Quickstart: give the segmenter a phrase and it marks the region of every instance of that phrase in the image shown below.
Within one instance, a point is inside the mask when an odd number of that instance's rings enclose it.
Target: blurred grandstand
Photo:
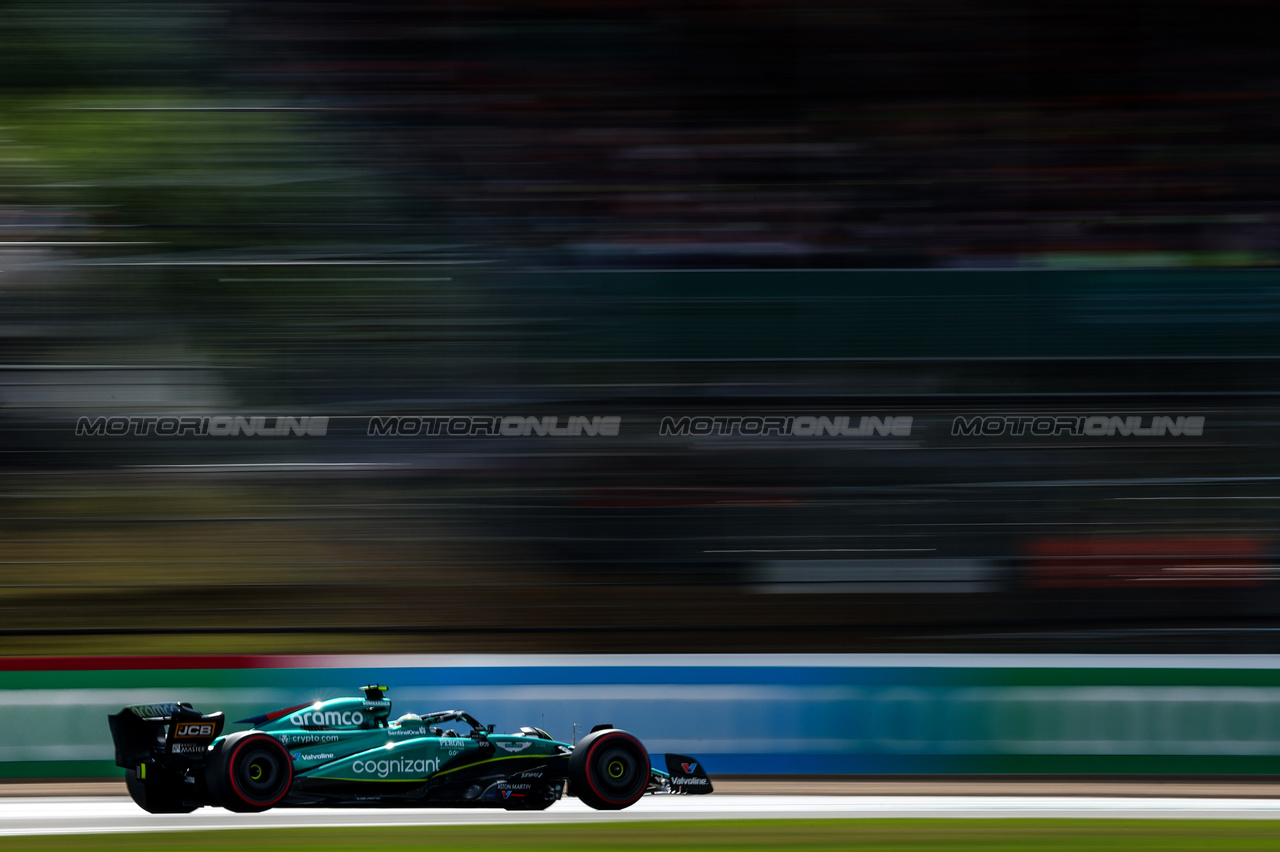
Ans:
[[[0,65],[0,542],[0,634],[9,653],[112,648],[306,650],[463,647],[474,650],[1271,650],[1276,613],[1280,249],[1275,124],[1280,74],[1259,3],[1229,2],[1207,23],[1196,4],[824,3],[299,3],[274,1],[175,6],[8,3]],[[323,435],[158,435],[159,418],[328,418]],[[619,417],[616,435],[451,434],[449,421],[515,418]],[[371,418],[441,418],[441,434],[374,434]],[[867,424],[859,435],[796,434],[793,424],[823,417]],[[78,428],[82,419],[149,418],[123,435]],[[737,425],[698,433],[695,418]]]

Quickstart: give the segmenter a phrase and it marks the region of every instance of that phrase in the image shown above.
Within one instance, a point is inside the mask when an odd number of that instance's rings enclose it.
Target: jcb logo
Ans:
[[[213,725],[208,723],[182,723],[177,726],[174,734],[175,738],[203,738],[213,736]]]

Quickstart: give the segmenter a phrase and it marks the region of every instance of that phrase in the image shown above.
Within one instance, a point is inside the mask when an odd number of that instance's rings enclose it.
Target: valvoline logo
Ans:
[[[518,793],[514,793],[510,789],[501,791],[503,799],[508,799],[514,796],[518,798],[524,797],[524,794]]]
[[[693,773],[697,768],[698,764],[696,763],[682,763],[681,766],[684,772],[689,773]]]

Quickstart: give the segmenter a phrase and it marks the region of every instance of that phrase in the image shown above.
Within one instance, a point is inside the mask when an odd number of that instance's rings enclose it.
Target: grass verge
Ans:
[[[457,852],[500,849],[541,852],[660,850],[664,852],[691,850],[801,850],[820,852],[828,850],[892,850],[899,852],[918,850],[1140,850],[1272,850],[1280,848],[1280,822],[1219,820],[1097,820],[981,819],[855,820],[826,819],[820,820],[750,820],[597,825],[485,826],[225,830],[172,833],[80,835],[4,838],[5,850],[118,850],[134,852],[180,848],[186,852],[256,852],[260,850],[376,850],[387,852],[435,848]]]

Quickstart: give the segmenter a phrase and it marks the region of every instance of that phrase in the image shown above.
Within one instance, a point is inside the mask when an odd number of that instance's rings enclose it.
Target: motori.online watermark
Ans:
[[[621,416],[491,416],[441,415],[423,416],[409,415],[405,416],[379,416],[369,418],[365,435],[376,437],[432,436],[471,437],[490,436],[497,437],[615,437],[620,434]]]
[[[736,416],[682,415],[662,417],[659,424],[659,436],[718,436],[868,437],[881,436],[907,437],[912,434],[913,416],[863,416],[856,419],[852,416],[782,415],[746,415]]]
[[[78,418],[74,434],[84,437],[158,436],[163,437],[322,437],[327,435],[330,417],[324,416],[305,416],[301,417],[222,415],[200,416],[83,416]]]
[[[1203,435],[1206,417],[1199,415],[1013,415],[996,414],[960,416],[954,417],[951,427],[951,436],[976,437],[1026,436],[1039,437],[1150,437],[1173,436],[1199,437]]]

